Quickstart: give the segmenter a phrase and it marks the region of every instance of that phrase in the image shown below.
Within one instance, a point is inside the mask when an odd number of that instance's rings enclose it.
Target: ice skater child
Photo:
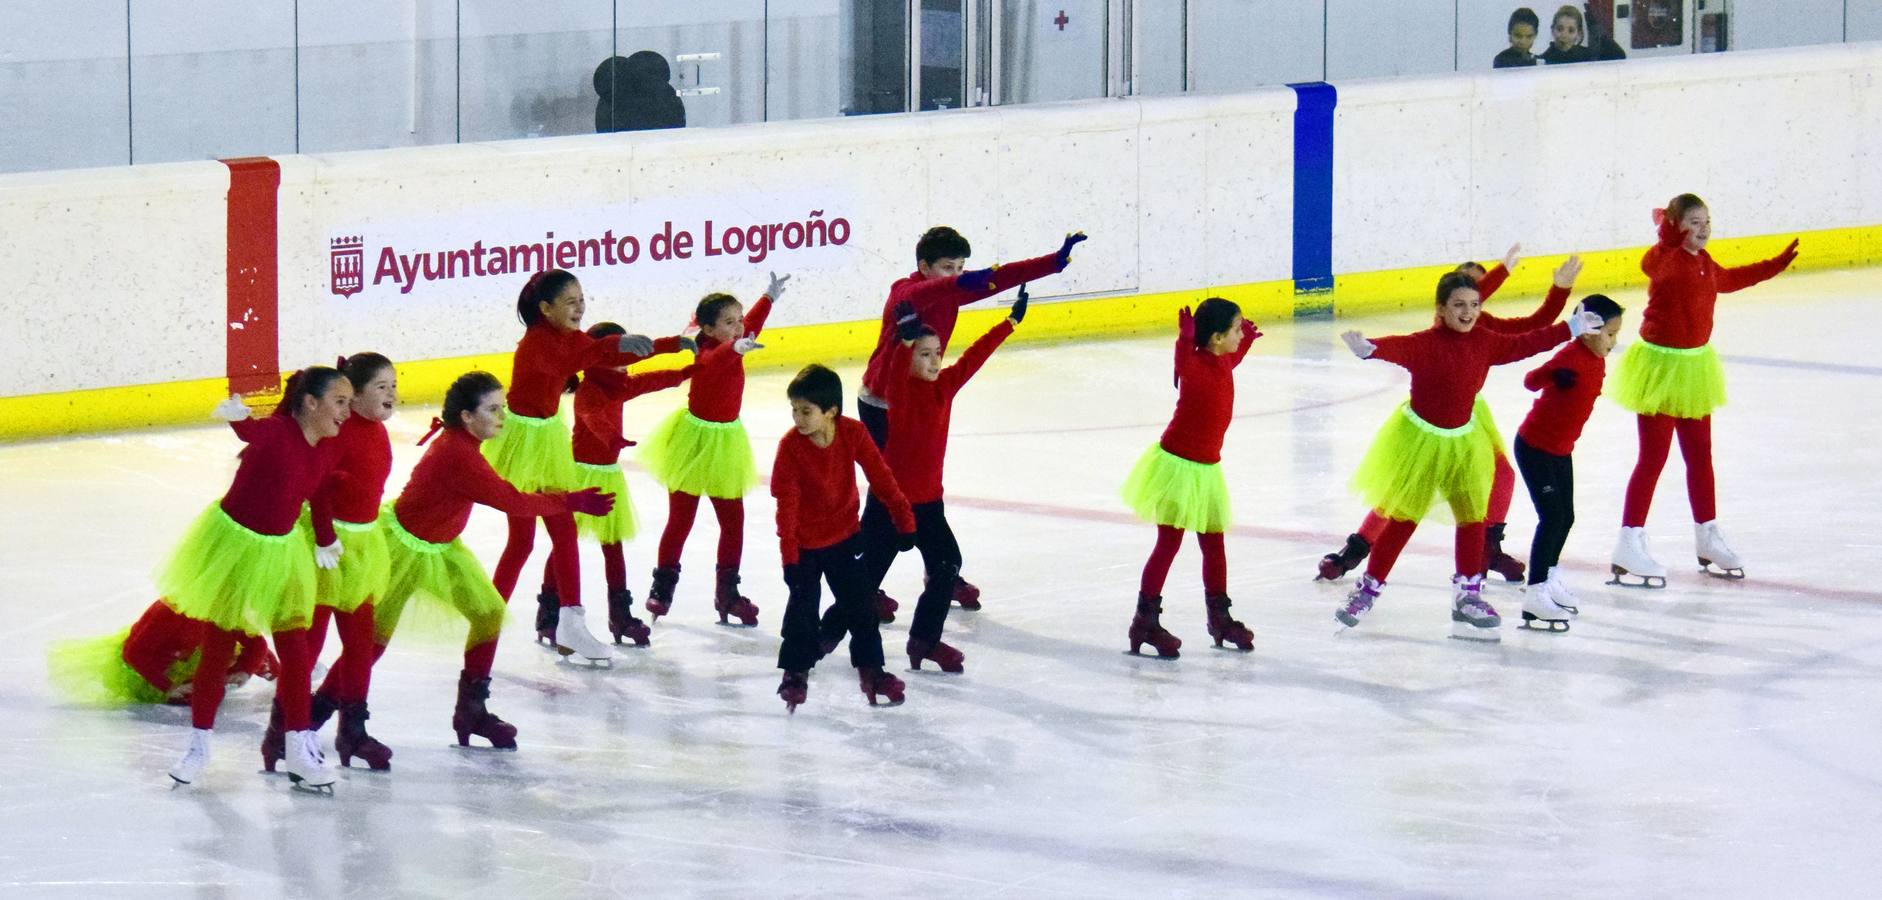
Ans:
[[[154,600],[129,628],[108,636],[56,642],[47,653],[52,686],[67,702],[104,707],[124,707],[143,704],[188,705],[201,648],[204,623],[180,615],[166,599]],[[226,688],[238,688],[254,676],[273,682],[280,664],[261,636],[245,635],[240,637],[235,657],[228,671]]]
[[[1174,376],[1178,393],[1174,415],[1160,439],[1142,454],[1122,487],[1123,501],[1141,518],[1157,526],[1157,540],[1142,572],[1135,616],[1127,632],[1132,654],[1149,642],[1160,658],[1177,659],[1181,642],[1160,624],[1163,586],[1186,530],[1195,532],[1203,558],[1202,577],[1209,634],[1219,648],[1225,640],[1244,652],[1253,649],[1253,631],[1230,617],[1224,535],[1231,523],[1230,500],[1220,463],[1223,440],[1233,415],[1234,393],[1233,373],[1261,333],[1233,301],[1212,297],[1179,313]]]
[[[330,622],[337,624],[343,650],[312,698],[309,729],[317,732],[337,710],[340,717],[334,744],[343,766],[358,755],[375,771],[389,770],[392,751],[366,731],[368,684],[377,649],[374,639],[374,601],[384,593],[389,575],[389,549],[378,516],[393,458],[385,423],[395,414],[398,401],[396,371],[390,359],[372,351],[341,358],[336,365],[353,387],[351,414],[331,443],[334,464],[309,504],[317,512],[303,517],[303,527],[310,527],[315,514],[331,518],[341,552],[336,557],[323,553],[318,560],[316,604],[307,642],[311,658],[318,659]],[[281,708],[275,705],[263,743],[264,764],[270,771],[283,754]]]
[[[1524,387],[1541,393],[1516,434],[1513,450],[1516,462],[1537,512],[1538,524],[1529,554],[1531,562],[1522,610],[1524,626],[1566,632],[1569,618],[1578,613],[1578,601],[1559,575],[1558,560],[1574,520],[1574,485],[1572,451],[1601,391],[1605,373],[1605,358],[1613,348],[1621,326],[1623,309],[1606,295],[1594,294],[1583,299],[1578,309],[1601,316],[1604,325],[1568,343],[1545,363],[1525,375]]]
[[[1352,480],[1354,489],[1385,523],[1362,574],[1335,618],[1351,628],[1370,610],[1407,540],[1435,501],[1443,500],[1457,522],[1452,607],[1453,635],[1469,639],[1498,640],[1499,615],[1481,596],[1484,566],[1484,528],[1498,439],[1492,421],[1475,413],[1475,399],[1491,367],[1523,359],[1601,326],[1599,315],[1581,311],[1562,323],[1513,336],[1476,327],[1481,300],[1470,276],[1452,271],[1439,280],[1436,293],[1437,321],[1431,328],[1412,334],[1369,340],[1355,329],[1340,337],[1360,359],[1378,359],[1406,368],[1411,375],[1410,398],[1386,419]]]
[[[573,461],[570,428],[558,411],[568,379],[598,365],[626,365],[653,354],[656,343],[643,335],[623,335],[599,341],[580,330],[586,299],[580,280],[566,270],[552,269],[532,274],[519,293],[515,311],[526,329],[514,352],[506,429],[481,447],[498,476],[523,491],[567,492],[581,488]],[[611,659],[613,650],[589,633],[581,603],[577,531],[572,515],[556,514],[542,519],[552,542],[537,617],[538,636],[546,634],[558,650],[595,662]],[[516,515],[509,520],[508,539],[492,578],[504,599],[510,598],[535,541],[536,517]]]
[[[315,547],[328,557],[339,548],[331,524],[316,512],[311,531],[295,527],[303,506],[315,493],[331,464],[331,452],[322,443],[338,434],[351,409],[352,386],[338,370],[312,366],[290,376],[275,414],[253,420],[239,397],[230,397],[213,410],[245,444],[230,490],[194,521],[158,578],[158,588],[180,614],[202,623],[201,658],[193,677],[190,699],[193,730],[186,751],[168,773],[178,784],[198,781],[209,760],[212,729],[226,686],[225,677],[236,647],[244,636],[271,634],[281,665],[275,692],[283,714],[283,742],[287,772],[297,786],[319,789],[331,786],[336,776],[324,763],[309,724],[311,660],[306,639],[316,602]]]
[[[848,627],[851,663],[857,670],[861,689],[871,705],[897,705],[904,701],[904,682],[885,672],[878,616],[870,599],[875,586],[864,560],[867,548],[858,519],[860,503],[854,469],[861,466],[873,495],[886,509],[894,528],[897,549],[906,550],[916,546],[917,521],[896,481],[863,425],[842,415],[842,382],[835,372],[818,364],[802,368],[787,387],[794,428],[780,438],[771,477],[784,577],[788,592],[778,665],[784,672],[778,692],[790,712],[807,700],[809,670],[834,647],[820,644],[818,615],[823,581],[828,582],[835,601],[835,613]]]
[[[927,580],[917,603],[906,647],[912,668],[919,670],[924,659],[952,674],[964,671],[964,654],[941,640],[963,557],[946,515],[943,497],[943,475],[953,399],[1025,317],[1029,298],[1023,284],[1008,316],[972,344],[953,365],[942,368],[943,352],[935,332],[920,321],[911,302],[898,306],[898,348],[891,356],[884,387],[889,406],[890,438],[882,453],[915,516],[917,545],[922,556]],[[865,504],[862,523],[870,582],[879,586],[897,554],[898,537],[885,505],[872,491]],[[825,645],[834,645],[847,625],[834,609],[823,617],[822,632]],[[892,621],[892,612],[883,612],[879,587],[877,597],[879,620]]]
[[[587,369],[579,379],[570,379],[574,395],[573,453],[579,484],[614,495],[614,508],[605,516],[576,515],[578,530],[600,542],[609,601],[609,632],[617,645],[625,638],[641,648],[650,644],[650,628],[633,613],[633,596],[627,586],[623,544],[637,534],[637,522],[619,457],[622,450],[636,444],[622,434],[623,405],[634,397],[678,386],[694,373],[694,364],[680,368],[629,374],[625,366],[601,366]],[[587,329],[590,337],[601,339],[627,334],[623,326],[605,321]],[[680,349],[697,350],[691,337],[655,340],[656,353],[663,351],[663,340],[673,340]]]
[[[1514,469],[1500,444],[1495,449],[1492,486],[1485,519],[1485,544],[1486,568],[1514,584],[1523,580],[1526,564],[1508,554],[1503,547],[1508,511],[1513,497],[1516,477]],[[1503,317],[1486,310],[1480,312],[1475,327],[1505,334],[1519,334],[1549,325],[1561,315],[1582,264],[1578,256],[1571,256],[1555,270],[1552,284],[1542,304],[1525,317]],[[1370,511],[1356,533],[1349,535],[1343,549],[1324,555],[1318,565],[1318,580],[1335,582],[1363,562],[1387,521]],[[1475,279],[1481,301],[1486,302],[1504,282],[1517,261],[1521,245],[1511,245],[1502,262],[1487,269],[1475,262],[1464,262],[1453,270]],[[1474,400],[1473,414],[1494,425],[1488,405],[1480,396]]]
[[[1611,564],[1615,584],[1664,588],[1666,570],[1650,554],[1644,530],[1655,487],[1676,434],[1685,463],[1688,492],[1694,524],[1696,557],[1702,570],[1722,577],[1743,578],[1742,561],[1724,540],[1718,527],[1711,441],[1711,413],[1726,402],[1723,366],[1710,343],[1718,294],[1739,291],[1780,274],[1798,257],[1797,240],[1771,259],[1738,267],[1721,267],[1706,250],[1711,232],[1709,208],[1697,195],[1681,194],[1653,214],[1659,241],[1645,253],[1640,265],[1650,282],[1638,340],[1630,345],[1617,367],[1610,396],[1637,416],[1639,455],[1627,487],[1622,524]]]
[[[591,487],[567,493],[521,491],[498,475],[479,449],[506,429],[504,386],[492,374],[472,371],[457,378],[447,390],[441,414],[420,444],[431,442],[397,499],[383,508],[379,519],[389,538],[390,570],[385,594],[375,610],[375,641],[382,651],[392,637],[408,603],[415,599],[459,614],[469,623],[452,722],[460,746],[468,746],[471,735],[483,737],[497,749],[516,749],[516,728],[487,710],[493,662],[507,603],[461,538],[474,504],[485,504],[515,519],[579,514],[606,515],[614,498]]]
[[[765,294],[747,311],[733,295],[718,292],[705,296],[696,307],[697,357],[686,404],[659,425],[640,446],[640,459],[652,477],[668,490],[668,518],[660,540],[646,606],[655,621],[670,611],[679,577],[681,556],[702,496],[710,499],[719,525],[716,565],[715,609],[722,625],[735,617],[743,627],[755,626],[760,609],[738,592],[744,525],[743,496],[760,482],[747,432],[739,416],[745,382],[744,355],[763,346],[757,340],[774,302],[781,297],[789,277],[772,274]]]
[[[964,268],[972,251],[969,241],[951,226],[938,226],[928,229],[915,244],[916,270],[893,283],[884,304],[877,344],[869,358],[858,399],[858,416],[880,449],[886,446],[891,430],[885,380],[902,373],[888,365],[887,358],[900,342],[897,333],[898,307],[904,302],[913,304],[916,316],[935,333],[941,353],[946,353],[961,308],[1036,279],[1065,270],[1070,263],[1073,247],[1087,239],[1083,232],[1068,233],[1057,252],[1016,262],[972,271]],[[957,577],[954,601],[969,610],[980,609],[979,588]]]

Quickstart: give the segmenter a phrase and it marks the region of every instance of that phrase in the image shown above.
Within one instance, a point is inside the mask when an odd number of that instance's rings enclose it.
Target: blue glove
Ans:
[[[1573,389],[1578,382],[1578,375],[1574,370],[1565,368],[1558,368],[1551,371],[1551,378],[1556,388],[1564,391]]]
[[[1071,252],[1076,245],[1088,239],[1087,235],[1081,231],[1067,234],[1061,247],[1057,253],[1057,266],[1061,270],[1067,267],[1071,259]]]
[[[956,280],[956,285],[963,290],[978,292],[988,290],[992,284],[994,268],[967,271],[958,276]]]

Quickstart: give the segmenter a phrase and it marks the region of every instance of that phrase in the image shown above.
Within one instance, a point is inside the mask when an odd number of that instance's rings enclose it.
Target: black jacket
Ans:
[[[685,127],[686,122],[683,102],[670,84],[671,69],[664,57],[655,51],[639,51],[626,58],[614,56],[601,63],[594,73],[593,82],[598,98],[595,122],[596,133]]]

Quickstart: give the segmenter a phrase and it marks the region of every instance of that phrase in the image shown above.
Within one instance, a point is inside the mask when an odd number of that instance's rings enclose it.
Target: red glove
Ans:
[[[1667,210],[1656,208],[1653,212],[1653,219],[1658,229],[1658,237],[1660,244],[1675,245],[1683,244],[1685,240],[1685,233],[1678,221],[1668,214]]]
[[[605,516],[612,510],[614,503],[614,494],[604,493],[597,488],[589,488],[567,494],[563,498],[568,512],[594,516]]]
[[[1193,351],[1194,347],[1195,324],[1190,307],[1185,307],[1179,311],[1179,337],[1176,345],[1173,372],[1173,386],[1180,386],[1180,374],[1182,361],[1186,353]]]
[[[1774,257],[1774,261],[1778,262],[1781,270],[1786,269],[1793,263],[1798,256],[1798,239],[1793,239],[1781,253]]]
[[[1245,340],[1244,345],[1262,337],[1263,333],[1259,331],[1258,326],[1250,320],[1244,318],[1242,324],[1242,328]]]

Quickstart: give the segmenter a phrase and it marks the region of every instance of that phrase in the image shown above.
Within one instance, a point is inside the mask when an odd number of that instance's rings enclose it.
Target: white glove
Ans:
[[[337,539],[332,543],[316,547],[315,562],[319,568],[330,570],[337,566],[343,551],[343,547]]]
[[[1351,330],[1340,334],[1341,338],[1352,353],[1359,358],[1366,359],[1370,357],[1376,349],[1376,344],[1364,338],[1360,331]]]
[[[750,337],[742,337],[735,341],[733,345],[734,352],[742,356],[756,349],[763,349],[764,345],[757,342],[756,338]]]
[[[1577,338],[1585,334],[1601,329],[1606,322],[1599,314],[1585,310],[1578,304],[1576,310],[1569,318],[1567,323],[1572,337]]]
[[[620,337],[618,346],[621,353],[642,357],[653,355],[654,345],[652,339],[644,335],[632,334],[625,334]]]
[[[1520,257],[1521,247],[1520,243],[1512,244],[1501,261],[1506,270],[1513,270],[1514,266],[1520,261]]]
[[[787,275],[780,277],[774,271],[770,273],[770,282],[768,287],[766,293],[774,302],[778,300],[785,288],[785,283],[793,276]]]
[[[234,422],[246,420],[251,416],[248,408],[238,395],[232,395],[226,399],[220,402],[211,412],[212,417],[226,422]]]

